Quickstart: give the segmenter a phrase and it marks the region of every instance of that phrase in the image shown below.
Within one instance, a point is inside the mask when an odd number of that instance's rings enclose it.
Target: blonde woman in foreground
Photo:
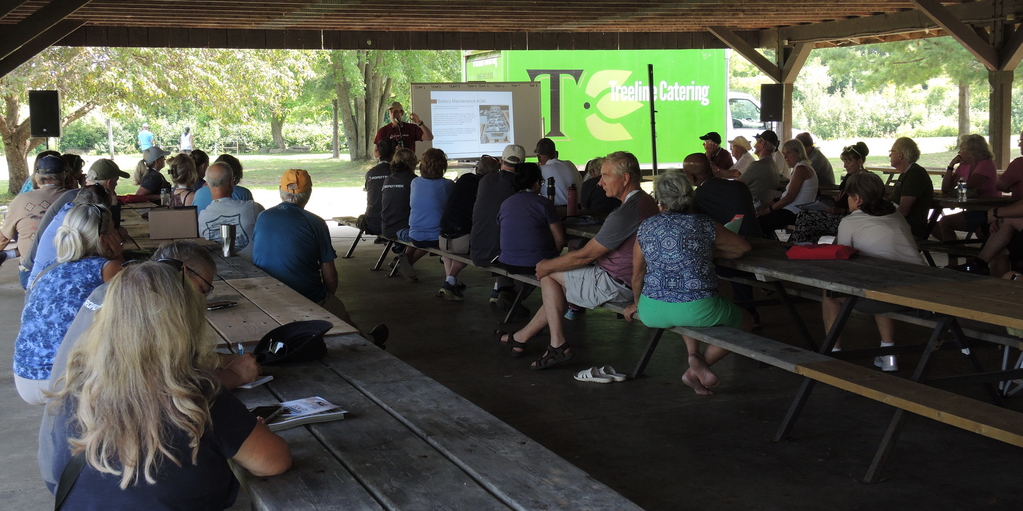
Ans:
[[[229,458],[258,477],[280,474],[292,465],[288,445],[219,384],[214,372],[218,361],[207,336],[203,296],[184,280],[181,270],[160,262],[146,262],[126,267],[109,284],[104,305],[69,356],[65,378],[55,384],[56,393],[47,411],[55,416],[55,426],[50,437],[39,440],[53,442],[53,460],[39,460],[53,472],[43,478],[56,482],[74,454],[84,453],[85,465],[64,502],[67,509],[215,510],[231,506],[239,488],[227,462]]]

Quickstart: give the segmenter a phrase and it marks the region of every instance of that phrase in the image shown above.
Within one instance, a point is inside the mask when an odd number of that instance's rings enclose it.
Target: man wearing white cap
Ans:
[[[736,177],[740,174],[745,171],[748,166],[755,160],[750,151],[753,149],[750,143],[744,136],[738,136],[729,142],[731,147],[731,153],[736,160],[731,169],[736,172]]]

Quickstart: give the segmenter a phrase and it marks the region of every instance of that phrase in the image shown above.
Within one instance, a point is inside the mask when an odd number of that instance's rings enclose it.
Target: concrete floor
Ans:
[[[898,509],[957,510],[1017,510],[1023,508],[1019,473],[1023,449],[911,415],[885,472],[886,481],[870,485],[860,483],[894,409],[826,386],[817,386],[795,428],[792,441],[777,443],[771,441],[801,381],[794,375],[736,356],[726,358],[714,368],[724,381],[712,397],[697,396],[679,380],[685,368],[684,346],[675,335],[665,335],[643,379],[607,385],[576,382],[571,375],[590,366],[608,364],[629,373],[647,343],[648,329],[638,324],[629,324],[600,309],[567,324],[568,337],[577,354],[573,361],[547,371],[531,371],[528,363],[542,352],[548,338],[541,336],[530,343],[528,358],[512,359],[490,336],[502,314],[487,303],[492,282],[485,271],[468,267],[459,278],[468,285],[465,303],[449,302],[433,296],[443,279],[443,269],[435,257],[418,262],[419,284],[369,271],[381,247],[363,242],[352,259],[339,259],[340,292],[353,318],[365,331],[381,321],[391,328],[387,350],[549,448],[648,510],[849,510]],[[13,387],[9,363],[0,367],[0,482],[0,509],[37,510],[52,508],[52,498],[40,484],[35,458],[36,431],[41,410],[22,403]],[[23,298],[13,263],[0,267],[0,360],[10,360]],[[763,335],[801,345],[782,306],[762,308]],[[858,315],[851,320],[844,343],[847,347],[872,346],[878,341],[872,318]],[[934,375],[966,369],[966,361],[955,350],[939,353]],[[799,310],[818,339],[824,338],[818,303],[804,303]],[[928,332],[922,328],[899,324],[899,342],[925,341]],[[332,227],[339,256],[349,247],[354,229]],[[994,346],[978,348],[987,368],[995,368],[1002,355]],[[900,376],[908,377],[916,356],[902,356]],[[525,302],[532,311],[541,303],[538,293]],[[1009,400],[1009,407],[1021,411],[1023,404],[1019,398]],[[981,398],[978,387],[958,390]],[[245,509],[244,499],[233,509]]]

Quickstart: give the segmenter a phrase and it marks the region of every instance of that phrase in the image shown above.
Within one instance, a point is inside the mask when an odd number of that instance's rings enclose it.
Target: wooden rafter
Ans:
[[[990,70],[999,70],[1000,59],[997,51],[972,28],[956,17],[943,6],[935,0],[913,0],[914,5],[948,33]]]
[[[739,37],[733,32],[727,28],[722,26],[707,27],[710,32],[760,70],[769,77],[780,83],[783,78],[782,70],[759,52],[751,45]]]
[[[12,27],[4,29],[4,37],[0,42],[0,59],[5,59],[40,34],[54,27],[61,21],[89,2],[89,0],[60,0],[48,3],[31,14]]]
[[[0,60],[0,77],[5,75],[33,57],[40,52],[65,37],[85,24],[85,20],[63,20],[37,36],[6,57]]]

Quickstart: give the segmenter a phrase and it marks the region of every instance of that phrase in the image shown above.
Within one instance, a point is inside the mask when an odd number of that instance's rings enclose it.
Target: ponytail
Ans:
[[[145,159],[141,159],[137,164],[133,176],[133,180],[134,184],[140,186],[149,170],[149,168],[145,161]]]

